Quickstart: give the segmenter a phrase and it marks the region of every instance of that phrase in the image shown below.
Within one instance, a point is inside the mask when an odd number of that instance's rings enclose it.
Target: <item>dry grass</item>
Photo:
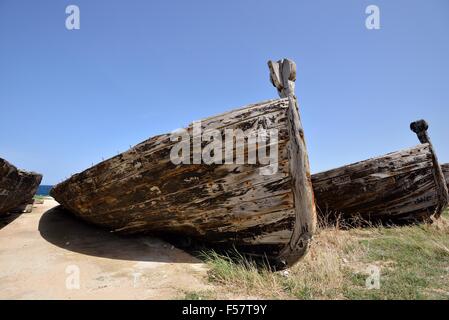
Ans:
[[[241,256],[229,258],[212,251],[204,253],[204,258],[211,267],[210,280],[224,287],[229,291],[239,295],[247,295],[265,298],[283,299],[288,298],[343,298],[340,294],[345,284],[345,271],[347,263],[359,260],[363,254],[362,248],[348,232],[333,228],[319,230],[309,253],[302,261],[286,271],[272,272],[269,267],[261,268],[254,263]]]
[[[447,213],[433,225],[420,225],[388,228],[380,227],[357,228],[346,230],[342,230],[334,226],[322,226],[318,231],[309,254],[300,262],[287,271],[273,272],[267,268],[261,268],[241,256],[230,258],[211,251],[204,253],[204,258],[210,266],[209,278],[217,287],[217,291],[205,293],[189,293],[189,295],[206,298],[220,298],[245,297],[279,299],[423,299],[432,298],[449,299],[449,219]],[[368,274],[367,267],[374,265],[381,269],[381,288],[368,290],[365,285]]]

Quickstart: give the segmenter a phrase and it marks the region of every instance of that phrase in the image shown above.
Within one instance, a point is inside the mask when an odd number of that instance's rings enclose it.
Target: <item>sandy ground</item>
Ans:
[[[122,237],[86,224],[56,207],[58,203],[53,200],[45,200],[44,204],[35,205],[32,213],[17,214],[0,219],[0,299],[171,299],[182,298],[186,292],[208,290],[212,289],[207,283],[207,268],[199,260],[161,240],[150,237]]]

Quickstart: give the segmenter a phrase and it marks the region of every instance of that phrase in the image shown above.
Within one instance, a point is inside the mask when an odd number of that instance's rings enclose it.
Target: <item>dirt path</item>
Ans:
[[[5,226],[0,222],[0,299],[165,299],[182,298],[186,292],[212,289],[206,280],[207,272],[205,265],[195,258],[163,241],[153,237],[124,237],[87,225],[56,207],[58,202],[52,200],[45,200],[44,204],[35,205],[33,212],[9,217],[9,220],[15,219]]]

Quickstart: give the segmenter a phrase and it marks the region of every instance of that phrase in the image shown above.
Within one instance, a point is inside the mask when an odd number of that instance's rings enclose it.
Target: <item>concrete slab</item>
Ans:
[[[170,299],[182,297],[186,291],[211,290],[206,280],[207,274],[206,266],[194,257],[159,239],[147,236],[131,237],[123,237],[86,224],[59,208],[55,200],[45,200],[43,204],[37,204],[31,213],[18,214],[1,218],[0,223],[0,299]]]

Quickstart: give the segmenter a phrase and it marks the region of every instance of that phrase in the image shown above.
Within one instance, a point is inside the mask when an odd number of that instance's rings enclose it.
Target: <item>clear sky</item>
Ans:
[[[409,122],[423,118],[430,123],[430,134],[442,162],[449,162],[449,0],[417,1],[410,0],[282,1],[241,0],[215,1],[206,0],[176,1],[72,0],[36,1],[0,0],[0,156],[22,168],[44,173],[43,184],[53,184],[154,135],[185,126],[192,121],[250,103],[278,97],[268,78],[267,60],[288,57],[297,62],[297,92],[313,173],[415,145],[418,139],[409,129]],[[65,7],[70,4],[78,5],[81,13],[81,30],[67,31]],[[371,3],[380,7],[380,30],[367,30],[365,8]]]

